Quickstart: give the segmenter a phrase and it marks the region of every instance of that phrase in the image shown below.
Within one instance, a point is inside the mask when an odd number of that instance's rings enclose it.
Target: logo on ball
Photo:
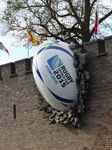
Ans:
[[[63,63],[59,57],[60,56],[56,55],[54,56],[48,60],[47,61],[51,69],[54,70],[57,68],[62,66],[63,64]]]

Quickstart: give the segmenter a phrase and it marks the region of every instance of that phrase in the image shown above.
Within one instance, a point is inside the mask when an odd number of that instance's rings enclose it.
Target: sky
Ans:
[[[10,35],[12,34],[7,34],[6,36],[2,36],[0,33],[0,42],[2,42],[5,47],[6,47],[10,54],[10,56],[8,56],[8,54],[1,50],[0,51],[0,65],[10,62],[14,62],[18,60],[30,57],[32,57],[37,49],[37,48],[38,47],[34,46],[30,49],[29,50],[29,57],[28,54],[28,48],[26,48],[21,46],[15,47],[17,46],[12,46],[12,43],[16,42],[13,36]],[[2,16],[3,11],[5,10],[6,6],[4,2],[0,2],[0,15]],[[1,28],[0,28],[1,31],[3,29]]]
[[[2,64],[10,62],[14,62],[21,59],[32,57],[37,49],[37,48],[38,47],[34,46],[30,49],[28,50],[28,48],[20,46],[16,47],[17,46],[12,46],[12,44],[14,41],[14,37],[10,36],[12,35],[9,35],[5,36],[0,36],[0,40],[5,47],[6,47],[10,54],[10,56],[7,56],[9,55],[5,52],[1,50],[0,51],[0,64]],[[28,57],[28,52],[29,50],[29,55]]]
[[[13,44],[12,43],[15,41],[14,37],[9,34],[5,36],[1,36],[0,34],[0,40],[7,49],[9,51],[10,55],[9,57],[8,54],[1,50],[0,51],[0,65],[6,63],[10,62],[14,62],[21,59],[28,58],[28,49],[24,47],[20,46],[16,47],[11,45]],[[37,49],[37,48],[38,47],[34,46],[30,49],[29,50],[29,57],[32,57]],[[5,8],[5,7],[2,3],[2,1],[0,7],[0,12],[4,10]],[[108,4],[111,4],[112,2],[112,0],[108,0]],[[101,1],[104,2],[105,5],[105,0],[103,0]],[[107,0],[106,3],[107,5]]]

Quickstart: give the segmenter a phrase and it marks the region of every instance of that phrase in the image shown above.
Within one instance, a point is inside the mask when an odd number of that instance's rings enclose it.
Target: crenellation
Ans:
[[[97,40],[98,42],[98,56],[97,54],[98,57],[106,55],[105,48],[105,41],[101,39]]]
[[[29,73],[33,72],[32,71],[31,64],[31,59],[27,59],[29,58],[25,59],[25,64],[26,62],[25,66],[26,64],[26,74]]]
[[[105,37],[105,48],[108,54],[111,55],[112,55],[112,36],[108,36],[110,37]]]
[[[97,56],[99,57],[102,56],[106,55],[105,48],[105,40],[99,39],[98,39],[94,41],[86,42],[83,44],[84,46],[85,51],[92,53],[92,49],[93,51],[93,53]]]
[[[0,65],[0,80],[5,79],[9,79],[10,77],[21,76],[25,74],[31,73],[32,72],[31,63],[31,59],[29,58],[27,58],[25,59],[13,62],[7,63],[9,64]]]
[[[21,76],[25,75],[26,73],[26,60],[28,59],[21,59],[23,60],[15,61],[15,63],[16,73],[18,77]]]
[[[11,72],[10,77],[13,77],[17,75],[16,72],[15,63],[10,63],[10,70]]]
[[[11,73],[11,64],[9,63],[7,64],[1,65],[0,69],[1,71],[1,78],[4,80],[9,80]]]

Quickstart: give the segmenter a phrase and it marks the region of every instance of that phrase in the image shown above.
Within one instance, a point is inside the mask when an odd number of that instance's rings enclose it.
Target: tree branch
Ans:
[[[94,5],[96,1],[97,3],[97,0],[94,0],[91,5],[90,9],[91,11]]]
[[[109,12],[103,17],[99,20],[99,25],[101,23],[111,15],[112,15],[112,10]]]

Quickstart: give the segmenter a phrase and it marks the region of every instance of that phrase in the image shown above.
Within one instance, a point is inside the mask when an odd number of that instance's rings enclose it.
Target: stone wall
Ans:
[[[70,126],[65,126],[61,124],[49,124],[48,118],[45,118],[43,112],[39,111],[37,101],[40,96],[39,92],[35,86],[31,70],[32,59],[26,59],[0,66],[0,150],[112,150],[112,37],[107,37],[103,40],[99,40],[90,42],[84,44],[85,51],[88,55],[88,69],[90,72],[90,84],[88,96],[86,103],[86,113],[81,115],[82,127],[78,129]]]

